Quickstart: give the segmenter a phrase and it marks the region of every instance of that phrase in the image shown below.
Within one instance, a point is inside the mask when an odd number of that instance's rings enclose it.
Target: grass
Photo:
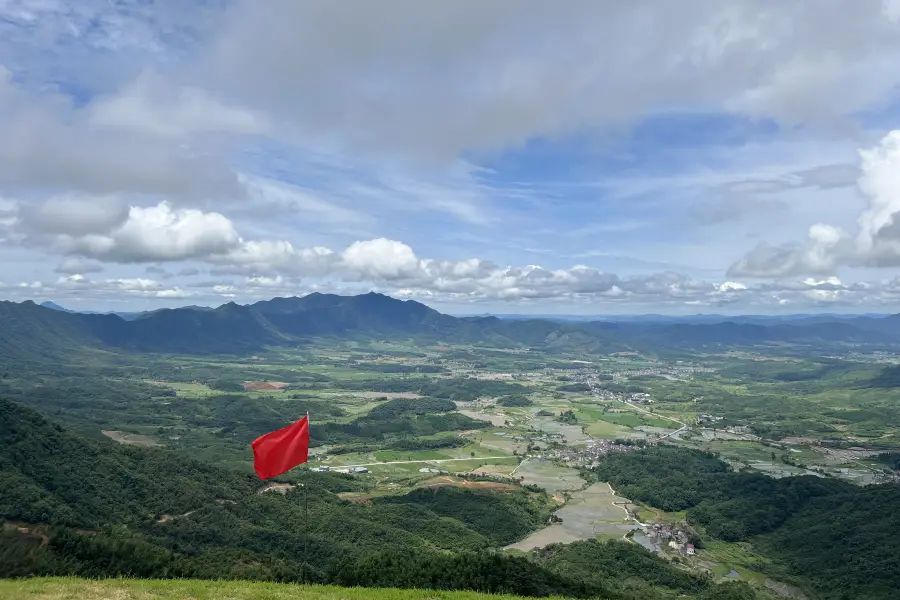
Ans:
[[[633,432],[630,428],[605,421],[600,420],[589,424],[586,429],[588,434],[596,438],[611,439],[622,438],[626,438]]]
[[[733,569],[738,572],[743,580],[762,585],[767,577],[761,572],[770,561],[756,554],[749,543],[731,543],[715,540],[710,540],[706,542],[706,547],[699,552],[699,558],[715,561],[719,565],[712,569],[713,575],[717,577],[723,577]]]
[[[485,598],[514,600],[516,596],[481,594],[474,592],[453,592],[437,590],[412,590],[340,587],[230,581],[180,580],[135,580],[125,579],[91,580],[71,578],[36,578],[23,580],[0,580],[0,598],[7,600],[217,600],[359,600],[365,599],[404,600],[472,600]]]
[[[178,382],[158,381],[153,382],[169,388],[174,389],[179,397],[193,397],[215,395],[225,393],[210,388],[203,384],[195,382]]]
[[[431,450],[400,451],[396,450],[379,450],[374,453],[378,461],[384,462],[391,461],[431,460],[452,458],[452,457],[439,451]]]

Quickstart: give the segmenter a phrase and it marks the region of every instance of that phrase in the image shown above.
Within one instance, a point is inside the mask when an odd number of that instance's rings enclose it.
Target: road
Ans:
[[[629,402],[623,399],[621,401],[626,405],[633,409],[655,417],[671,421],[679,424],[681,427],[678,429],[661,436],[657,439],[664,439],[687,430],[688,425],[674,418],[652,412]]]
[[[406,461],[392,461],[368,463],[351,465],[327,465],[333,469],[343,468],[364,467],[384,465],[401,464],[426,463],[432,464],[435,463],[444,463],[458,461],[488,460],[495,459],[508,459],[514,457],[510,455],[502,456],[470,457],[463,458],[443,459],[410,460]]]

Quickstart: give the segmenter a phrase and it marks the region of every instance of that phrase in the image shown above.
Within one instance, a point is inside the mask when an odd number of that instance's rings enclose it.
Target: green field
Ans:
[[[126,455],[156,444],[169,451],[166,467],[177,457],[190,457],[223,469],[241,485],[253,480],[250,442],[261,433],[278,428],[309,412],[312,424],[311,466],[368,465],[368,475],[310,474],[301,467],[278,478],[281,483],[318,475],[328,491],[315,504],[319,569],[336,569],[338,554],[331,546],[402,549],[443,558],[466,551],[491,553],[555,526],[561,531],[583,525],[591,535],[622,540],[625,512],[602,497],[589,507],[581,501],[592,474],[574,467],[566,454],[589,439],[653,438],[638,429],[654,427],[671,431],[678,427],[669,417],[691,424],[682,441],[671,437],[667,443],[717,453],[737,470],[745,465],[774,477],[805,472],[785,459],[812,467],[828,466],[817,440],[834,439],[840,447],[897,448],[898,417],[891,389],[868,387],[863,378],[878,370],[864,363],[831,364],[811,359],[779,360],[698,355],[695,360],[716,370],[671,378],[627,375],[628,371],[675,368],[673,364],[641,357],[595,359],[594,391],[564,392],[558,388],[585,380],[585,366],[562,353],[529,353],[465,345],[418,348],[413,344],[319,342],[313,347],[259,354],[256,358],[151,356],[144,362],[37,378],[14,372],[0,380],[0,394],[89,439],[127,443]],[[202,547],[196,556],[212,556],[210,569],[231,565],[258,571],[230,571],[228,577],[301,581],[291,569],[298,563],[297,498],[253,490],[227,503],[233,484],[204,491],[203,502],[143,507],[127,533],[142,543],[190,545],[193,530],[224,541]],[[476,598],[478,594],[354,589],[243,583],[239,582],[38,580],[0,582],[1,598],[280,598]],[[678,568],[694,573],[706,570],[724,581],[732,569],[762,592],[765,576],[785,569],[767,549],[765,565],[753,549],[763,545],[717,539],[700,528],[705,547],[694,560],[683,556]],[[697,517],[686,506],[659,507],[619,490],[615,490],[638,504],[638,520],[674,523]],[[626,402],[634,389],[644,389],[654,400],[649,415]],[[243,381],[281,381],[290,385],[283,390],[245,392]],[[718,432],[695,426],[696,416],[706,412],[723,418]],[[704,489],[705,481],[689,486],[674,485],[669,500]],[[848,458],[852,467],[874,473],[884,469],[872,460]],[[749,439],[710,439],[726,427],[736,427]],[[525,397],[532,405],[502,407],[497,399]],[[134,572],[51,570],[31,573],[117,574]],[[498,542],[497,531],[510,522],[516,527]],[[564,524],[547,526],[549,514],[556,511]],[[500,414],[507,422],[472,419]],[[499,372],[529,379],[495,379]],[[295,537],[281,540],[284,523]],[[660,471],[647,487],[659,487]],[[293,552],[281,565],[280,551]],[[226,478],[210,476],[215,485]],[[148,577],[168,576],[155,570]]]
[[[739,574],[741,579],[762,585],[767,577],[761,571],[771,564],[771,560],[764,557],[753,551],[752,545],[745,543],[727,543],[716,540],[712,540],[699,552],[695,560],[708,563],[713,575],[718,578],[728,578],[728,574],[733,570]]]
[[[70,578],[36,578],[25,580],[0,580],[0,597],[4,600],[284,600],[473,600],[481,599],[514,600],[519,596],[483,594],[472,592],[362,588],[343,588],[339,587],[230,581],[113,579],[100,581]]]

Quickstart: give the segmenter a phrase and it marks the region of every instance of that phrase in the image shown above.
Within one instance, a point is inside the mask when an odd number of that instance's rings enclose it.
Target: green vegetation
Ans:
[[[536,561],[542,565],[574,579],[588,582],[596,589],[604,590],[609,597],[618,597],[624,595],[637,599],[677,598],[686,594],[693,595],[711,587],[708,579],[686,572],[659,558],[635,544],[624,544],[618,541],[604,541],[591,540],[564,545],[555,544],[536,552]]]
[[[520,394],[513,395],[504,396],[498,399],[497,403],[502,406],[507,407],[526,407],[531,406],[535,403],[525,396]]]
[[[652,598],[651,590],[670,584],[652,579],[639,595],[624,579],[636,577],[658,559],[647,553],[635,559],[631,571],[611,570],[602,578],[567,568],[568,562],[554,553],[532,560],[482,552],[520,538],[546,521],[552,505],[543,493],[513,489],[498,491],[447,486],[375,498],[369,504],[340,500],[336,494],[366,490],[365,482],[333,473],[304,473],[310,515],[308,535],[303,533],[301,492],[259,493],[259,483],[247,475],[201,463],[166,450],[130,448],[73,434],[8,401],[0,401],[0,435],[9,442],[0,453],[0,512],[15,525],[0,534],[0,576],[45,575],[179,577],[331,582],[349,586],[434,587],[536,595],[559,594],[582,597],[611,592],[610,598]],[[581,549],[587,561],[622,561],[622,543]],[[697,590],[709,583],[689,581]]]
[[[574,383],[556,387],[558,390],[564,392],[590,392],[590,386],[584,383]]]
[[[808,589],[815,600],[884,599],[897,586],[896,484],[860,488],[837,478],[884,482],[894,479],[900,459],[900,410],[894,398],[900,375],[893,354],[900,339],[900,318],[791,323],[576,323],[448,317],[414,302],[400,302],[374,293],[352,298],[315,294],[219,309],[158,311],[126,322],[116,317],[65,314],[28,304],[0,303],[0,395],[13,401],[0,404],[0,518],[7,520],[0,542],[0,575],[120,575],[331,582],[353,585],[419,586],[633,599],[770,597],[762,585],[769,577]],[[545,526],[553,510],[586,484],[570,460],[571,444],[590,436],[632,443],[635,451],[610,455],[589,478],[610,481],[619,493],[642,505],[639,517],[691,522],[700,556],[667,563],[631,544],[583,542],[513,557],[496,550]],[[280,487],[266,493],[251,471],[250,441],[309,412],[312,419],[311,466],[368,465],[372,474],[357,477],[299,469],[278,479]],[[657,436],[646,427],[677,428],[668,417],[693,425],[701,413],[715,416],[666,441],[682,447],[640,447]],[[621,402],[636,391],[650,394],[649,414]],[[310,530],[303,529],[303,494],[291,485],[299,482],[309,491]],[[711,585],[734,567],[745,582]],[[769,478],[814,471],[833,476]],[[709,563],[712,578],[697,574]],[[548,458],[524,457],[537,449]]]
[[[378,392],[399,393],[414,393],[429,397],[460,401],[472,401],[482,397],[508,395],[526,390],[523,385],[499,381],[468,379],[446,379],[442,380],[422,379],[394,379],[390,380],[367,380],[344,384],[345,389],[373,390]]]
[[[0,596],[7,600],[67,600],[81,598],[96,600],[216,600],[223,598],[234,600],[363,600],[515,600],[520,596],[504,596],[488,595],[475,592],[460,592],[421,590],[348,588],[332,586],[286,584],[234,581],[118,579],[106,580],[91,580],[71,578],[33,578],[25,580],[0,581]]]
[[[565,410],[560,413],[556,420],[561,423],[572,425],[578,424],[578,420],[575,414],[572,410]]]
[[[900,452],[887,452],[878,454],[875,458],[878,462],[888,466],[891,469],[896,470],[900,470]]]
[[[808,476],[773,479],[758,473],[736,472],[712,454],[665,446],[658,446],[606,457],[593,472],[598,479],[611,482],[619,493],[667,511],[687,510],[687,520],[702,527],[707,535],[727,541],[751,541],[779,564],[779,569],[770,563],[757,565],[765,572],[786,573],[801,577],[825,599],[862,598],[890,598],[900,584],[900,545],[893,533],[900,524],[900,486],[888,485],[859,488],[845,482]],[[847,559],[846,548],[853,548],[852,560]]]

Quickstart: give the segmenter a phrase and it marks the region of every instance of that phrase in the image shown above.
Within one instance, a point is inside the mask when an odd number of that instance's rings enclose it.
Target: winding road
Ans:
[[[401,464],[426,463],[444,463],[458,461],[470,461],[481,460],[502,459],[515,458],[511,455],[506,455],[502,456],[493,456],[471,457],[447,459],[432,459],[418,460],[396,461],[390,461],[369,463],[350,465],[327,465],[331,468],[343,468],[364,467],[384,465]]]

